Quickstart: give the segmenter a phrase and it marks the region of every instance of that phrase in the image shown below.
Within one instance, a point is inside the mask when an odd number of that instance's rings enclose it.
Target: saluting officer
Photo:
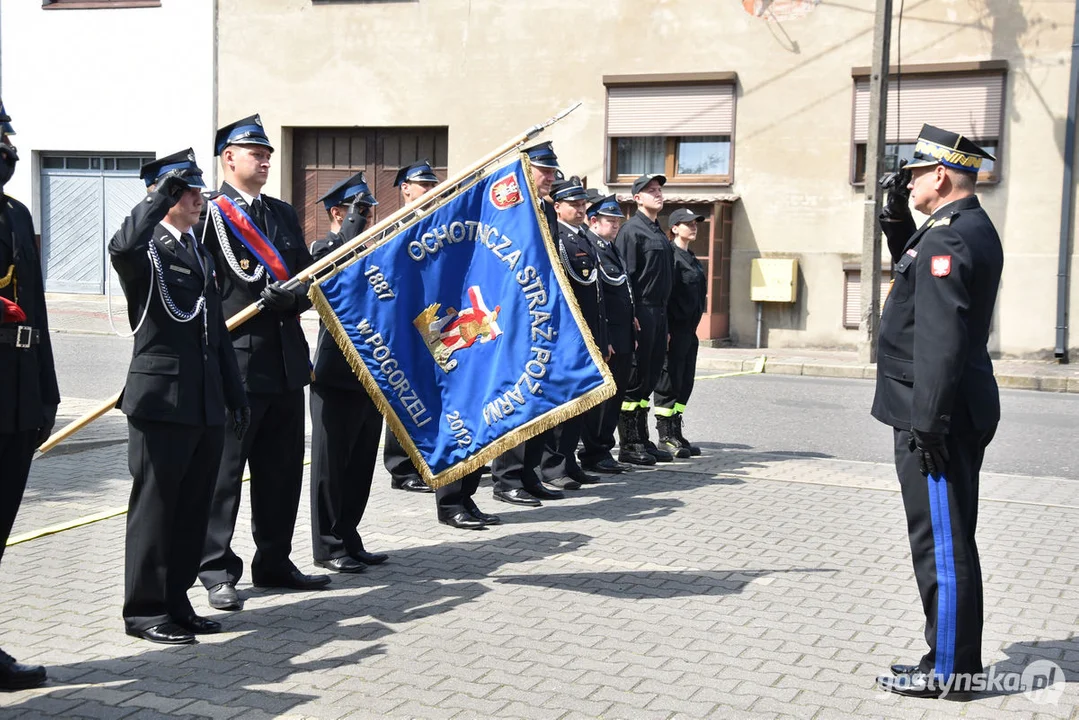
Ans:
[[[331,334],[321,324],[315,357],[310,399],[312,426],[311,505],[314,564],[336,572],[357,573],[372,565],[384,563],[388,555],[368,553],[357,530],[368,502],[382,427],[382,417]],[[377,201],[371,193],[363,171],[338,183],[320,198],[330,218],[331,228],[326,238],[315,242],[310,249],[314,258],[320,259],[361,233]]]
[[[660,447],[681,459],[701,454],[700,448],[690,443],[683,435],[683,415],[693,389],[699,344],[697,328],[706,307],[707,291],[707,279],[702,265],[689,246],[697,236],[697,224],[705,218],[683,207],[669,215],[669,232],[674,254],[674,269],[671,294],[667,306],[668,334],[670,338],[663,366],[655,391],[655,408]]]
[[[637,211],[620,229],[615,242],[633,286],[636,315],[639,328],[637,349],[629,387],[624,397],[619,424],[621,448],[619,461],[642,465],[637,459],[642,449],[661,462],[673,461],[673,455],[657,447],[649,440],[647,423],[651,396],[658,380],[664,360],[668,333],[666,309],[671,290],[674,263],[672,246],[658,223],[658,216],[663,207],[663,187],[667,178],[661,174],[645,174],[636,179],[631,187]]]
[[[432,489],[422,481],[417,470],[398,439],[387,427],[386,431],[383,458],[385,466],[391,477],[391,488],[401,490],[424,493],[431,493]],[[399,169],[393,185],[400,188],[403,206],[417,199],[436,186],[439,180],[427,159]]]
[[[40,257],[35,239],[31,214],[22,203],[4,194],[4,187],[13,175],[19,157],[8,136],[16,134],[0,100],[0,399],[0,555],[1,559],[25,489],[34,451],[51,435],[60,398],[55,373],[46,309]],[[45,682],[47,673],[43,666],[19,664],[13,657],[0,650],[0,690],[17,690],[35,687]]]
[[[628,386],[636,341],[635,317],[632,286],[614,241],[625,217],[614,195],[596,198],[586,210],[589,228],[586,235],[596,250],[599,263],[597,269],[602,284],[607,341],[610,352],[607,363],[616,384],[616,395],[587,413],[582,424],[582,447],[578,456],[584,469],[600,473],[617,474],[630,469],[612,457],[611,450],[616,446],[614,437],[622,402]],[[655,458],[645,451],[623,444],[622,453],[643,465],[655,464]]]
[[[209,223],[204,237],[221,275],[224,311],[230,316],[261,300],[264,310],[231,333],[251,409],[251,426],[241,441],[228,434],[213,499],[211,515],[199,577],[209,592],[209,603],[217,609],[238,610],[243,606],[234,588],[242,575],[243,562],[230,547],[237,517],[244,466],[249,464],[253,536],[257,549],[250,568],[254,585],[308,590],[328,585],[330,577],[301,574],[289,557],[302,485],[304,442],[304,388],[311,380],[309,350],[298,316],[311,305],[303,289],[284,290],[281,283],[312,263],[295,210],[285,202],[260,193],[268,178],[272,148],[257,114],[222,127],[215,136],[215,154],[221,157],[224,181],[219,194],[211,199],[200,223]]]
[[[497,457],[491,464],[494,487],[493,496],[499,501],[525,506],[540,506],[542,499],[564,499],[562,490],[543,484],[540,465],[548,439],[549,431],[526,441]],[[551,202],[546,199],[550,192],[558,170],[558,160],[550,141],[529,147],[523,151],[529,157],[533,184],[538,192],[536,200],[547,223],[552,240],[556,239],[558,234],[557,215]]]
[[[162,644],[194,643],[196,633],[219,633],[221,624],[197,615],[186,594],[197,577],[209,515],[214,482],[220,466],[227,416],[235,438],[242,437],[251,415],[223,312],[214,261],[191,232],[203,208],[203,177],[189,148],[142,166],[140,174],[148,186],[148,195],[136,205],[108,245],[111,258],[127,299],[129,322],[134,332],[133,354],[120,407],[129,418],[129,467],[134,480],[129,501],[126,538],[124,620],[127,634]]]
[[[916,665],[892,665],[892,676],[878,677],[878,684],[889,692],[935,698],[955,676],[983,672],[981,648],[983,619],[982,576],[975,536],[978,506],[979,475],[984,453],[995,432],[1000,415],[999,397],[987,345],[1004,260],[1000,238],[974,193],[977,171],[991,155],[961,135],[925,124],[916,143],[913,161],[896,178],[886,178],[893,187],[880,223],[893,254],[895,280],[882,314],[873,416],[893,428],[895,461],[905,510],[915,575],[926,617],[925,637],[930,649]],[[914,208],[930,217],[915,231],[903,188],[908,189]]]
[[[574,296],[595,342],[605,359],[610,357],[611,352],[607,339],[606,321],[598,268],[599,263],[594,246],[585,236],[583,228],[587,194],[578,176],[572,177],[552,183],[551,196],[558,219],[558,235],[555,239],[562,265],[572,285]],[[544,481],[563,490],[576,490],[583,484],[598,483],[599,477],[584,472],[577,461],[576,453],[582,431],[583,414],[569,419],[552,429],[548,435],[548,444],[541,464]]]

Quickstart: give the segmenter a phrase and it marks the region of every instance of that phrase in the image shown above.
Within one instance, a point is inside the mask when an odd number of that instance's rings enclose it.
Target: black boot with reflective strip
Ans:
[[[668,451],[658,447],[649,439],[649,433],[647,425],[649,410],[647,407],[641,407],[636,412],[636,426],[639,437],[640,444],[659,462],[673,462],[674,456]]]
[[[638,436],[636,428],[636,411],[630,411],[622,410],[619,415],[618,430],[620,445],[618,459],[620,463],[649,466],[656,463],[656,459],[641,446],[637,440]]]
[[[688,450],[691,456],[701,456],[701,448],[694,445],[686,439],[683,433],[684,421],[684,415],[681,413],[676,413],[671,418],[674,436],[679,442],[682,447]]]
[[[667,416],[657,415],[657,430],[659,437],[659,449],[667,451],[676,458],[685,459],[690,457],[690,452],[688,448],[683,447],[675,433],[673,418],[672,416]]]

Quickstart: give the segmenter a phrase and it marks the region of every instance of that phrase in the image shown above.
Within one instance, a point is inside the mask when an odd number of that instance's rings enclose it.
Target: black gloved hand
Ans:
[[[364,203],[358,201],[365,196],[361,193],[349,206],[348,212],[342,223],[341,229],[339,233],[342,240],[346,242],[361,234],[367,225],[370,214],[370,206]]]
[[[41,446],[51,435],[55,426],[57,407],[56,405],[46,405],[44,408],[44,424],[39,428],[35,443],[35,449]]]
[[[947,446],[947,434],[940,433],[911,430],[910,450],[919,453],[919,464],[920,472],[924,475],[932,475],[939,478],[945,474],[950,456]]]
[[[180,169],[168,171],[155,182],[157,192],[167,198],[170,203],[170,207],[180,201],[183,195],[189,188],[188,184],[183,178]]]
[[[898,171],[884,174],[879,183],[880,187],[888,192],[888,196],[881,213],[881,219],[885,221],[899,221],[911,217],[909,206],[910,191],[908,187],[912,176],[911,170],[906,168],[907,160],[900,160]]]
[[[283,288],[280,283],[273,283],[264,288],[260,295],[267,308],[280,312],[286,312],[295,311],[297,304],[297,300],[295,294],[290,290]]]
[[[232,411],[231,425],[235,433],[237,440],[241,440],[251,424],[251,412],[250,407],[245,406]]]

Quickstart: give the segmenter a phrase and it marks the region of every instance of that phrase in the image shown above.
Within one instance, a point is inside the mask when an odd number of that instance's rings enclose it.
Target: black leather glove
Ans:
[[[939,478],[945,474],[950,456],[947,446],[947,435],[943,433],[928,432],[911,430],[910,450],[919,454],[919,464],[920,472],[924,475],[932,475]]]
[[[56,405],[46,405],[44,408],[44,424],[39,428],[35,444],[35,449],[43,444],[51,435],[55,426],[57,407]]]
[[[344,220],[339,234],[342,240],[346,242],[361,234],[367,225],[370,213],[370,206],[357,200],[352,203]]]
[[[906,168],[907,160],[900,160],[898,171],[885,174],[880,180],[879,184],[881,188],[888,191],[888,197],[883,207],[880,220],[885,221],[901,221],[911,217],[909,206],[910,191],[908,187],[912,176],[911,170]]]
[[[237,440],[241,440],[251,424],[251,412],[250,407],[245,406],[232,411],[231,425],[235,433]]]
[[[181,176],[181,170],[172,170],[156,180],[156,191],[167,198],[171,205],[175,205],[182,197],[189,187],[187,183]]]
[[[273,283],[264,288],[260,295],[267,308],[281,312],[285,312],[296,311],[297,303],[296,295],[290,290],[283,288],[280,283]]]

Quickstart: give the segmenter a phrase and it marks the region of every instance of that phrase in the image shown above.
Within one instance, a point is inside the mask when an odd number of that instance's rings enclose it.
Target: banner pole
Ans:
[[[582,104],[579,100],[546,120],[511,138],[496,149],[437,186],[416,200],[404,206],[323,258],[298,273],[281,285],[288,289],[294,289],[353,253],[371,238],[392,228],[401,219],[435,202],[443,200],[443,194],[513,151],[568,115]],[[118,393],[92,410],[53,434],[38,448],[38,453],[45,453],[115,407],[121,397]],[[261,301],[248,306],[228,319],[226,324],[230,332],[259,313],[263,307]]]

